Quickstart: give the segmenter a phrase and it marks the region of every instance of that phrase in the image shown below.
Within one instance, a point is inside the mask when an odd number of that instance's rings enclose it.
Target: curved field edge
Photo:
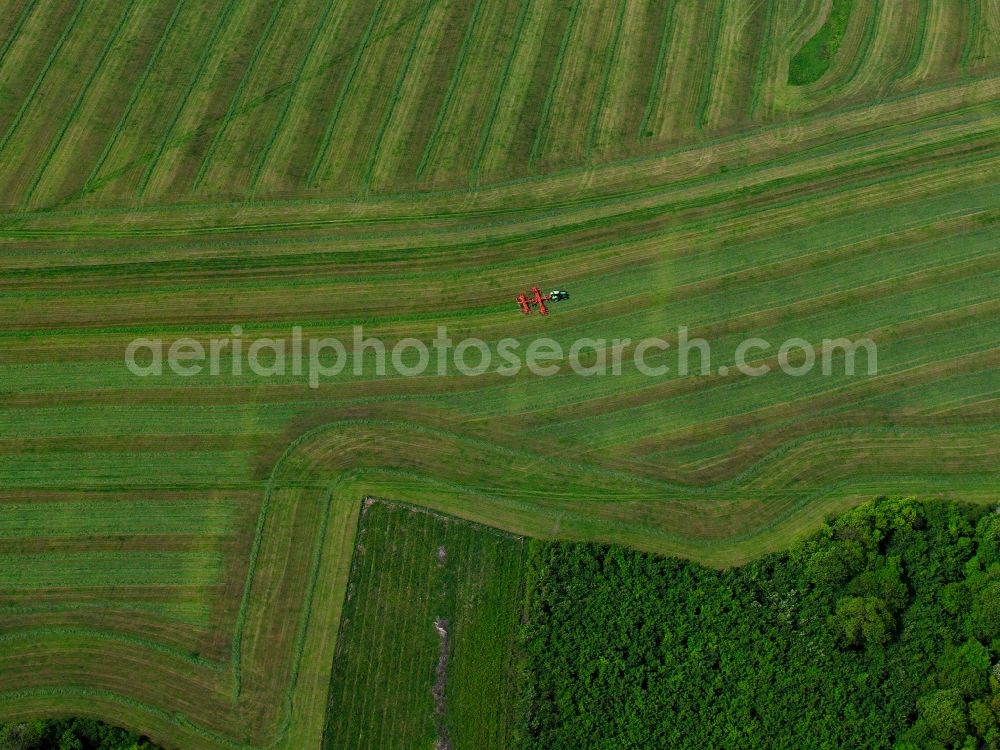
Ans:
[[[781,465],[793,464],[809,475],[822,467],[803,464],[803,456],[816,455],[824,436],[813,438],[801,453],[791,447],[774,453],[736,480],[694,492],[689,488],[610,472],[561,460],[546,467],[549,481],[565,489],[554,499],[522,488],[517,471],[529,458],[490,444],[438,430],[389,421],[357,420],[325,424],[308,431],[293,443],[273,468],[258,523],[258,539],[250,565],[238,628],[234,638],[230,700],[248,688],[240,674],[251,668],[243,649],[248,617],[263,623],[269,613],[249,611],[257,569],[254,561],[276,492],[299,487],[313,488],[322,495],[323,521],[312,532],[310,569],[303,610],[291,652],[280,657],[290,662],[290,680],[273,698],[280,707],[280,721],[260,741],[239,741],[190,720],[184,715],[127,697],[128,684],[121,684],[120,692],[73,685],[69,680],[57,686],[27,688],[0,694],[4,715],[12,719],[35,717],[54,711],[96,716],[186,747],[295,748],[316,746],[322,729],[321,706],[325,706],[328,677],[353,546],[360,496],[395,498],[519,534],[548,538],[622,543],[648,551],[688,557],[713,565],[730,566],[780,548],[819,525],[825,517],[878,494],[884,479],[875,474],[844,480],[828,469],[826,482],[807,496],[792,496],[787,503],[763,503],[756,521],[745,525],[744,533],[694,539],[690,535],[691,516],[715,517],[723,524],[732,513],[747,517],[746,499],[765,476],[782,473]],[[455,474],[461,460],[481,467],[475,482]],[[94,642],[84,634],[68,639],[64,633],[56,640],[79,648]],[[152,644],[131,643],[128,650],[141,662]],[[996,502],[994,492],[966,498],[985,503]],[[983,471],[997,465],[997,455],[985,459]],[[53,634],[37,633],[40,649]],[[941,438],[941,448],[954,443],[954,435]]]

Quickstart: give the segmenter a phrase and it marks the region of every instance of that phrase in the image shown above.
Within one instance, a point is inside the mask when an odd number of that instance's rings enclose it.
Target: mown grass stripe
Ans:
[[[278,116],[263,147],[260,152],[254,166],[249,185],[249,194],[253,194],[264,171],[270,154],[286,121],[293,100],[303,80],[304,73],[315,47],[326,24],[330,14],[337,0],[327,0],[324,10],[316,24],[304,51]]]
[[[765,84],[765,76],[768,69],[767,65],[770,54],[773,48],[772,40],[773,36],[774,11],[776,0],[765,0],[766,6],[765,18],[763,28],[763,38],[760,43],[760,49],[756,61],[756,69],[753,82],[753,90],[748,110],[748,115],[751,120],[755,117],[759,105],[761,90]]]
[[[37,4],[38,0],[30,0],[22,10],[10,33],[11,34],[0,49],[0,68],[2,66],[7,54],[19,35],[24,24],[34,9]]]
[[[272,11],[253,50],[238,84],[230,99],[228,108],[201,162],[191,189],[196,191],[200,186],[210,165],[216,150],[227,130],[236,112],[244,91],[251,77],[255,71],[257,62],[265,45],[269,40],[278,17],[285,4],[286,0],[275,0]]]
[[[129,0],[117,24],[103,46],[97,60],[80,89],[74,102],[35,173],[22,201],[22,205],[28,205],[43,176],[69,128],[76,117],[94,81],[101,70],[113,45],[117,40],[136,5],[137,0]]]
[[[832,92],[839,92],[848,86],[858,76],[862,69],[869,60],[878,32],[879,25],[886,6],[882,4],[874,4],[868,18],[863,37],[854,55],[850,73],[838,83],[830,88]]]
[[[669,0],[669,4],[664,12],[664,18],[656,64],[638,134],[639,139],[647,138],[652,134],[646,134],[649,122],[659,98],[668,49],[672,41],[675,25],[674,21],[676,12],[677,0]]]
[[[177,0],[174,9],[165,26],[154,50],[143,70],[117,123],[97,160],[84,183],[84,191],[90,191],[93,187],[102,168],[117,142],[133,110],[135,105],[143,91],[148,79],[160,56],[186,0]]]
[[[269,476],[263,495],[255,527],[248,560],[244,586],[237,614],[231,648],[231,663],[233,671],[233,685],[232,696],[234,700],[238,699],[242,690],[242,650],[245,626],[249,612],[252,588],[258,562],[264,542],[264,533],[277,490],[279,468],[295,451],[301,445],[324,430],[324,425],[301,434],[288,445],[275,463]]]
[[[708,109],[710,105],[716,66],[719,54],[720,37],[725,16],[725,5],[732,0],[718,0],[715,16],[712,23],[711,35],[707,45],[708,49],[708,57],[704,70],[704,78],[696,107],[694,120],[696,128],[699,132],[703,131],[708,124]]]
[[[417,178],[421,177],[426,168],[431,154],[436,144],[440,129],[448,113],[455,92],[464,70],[470,44],[482,6],[483,0],[475,0],[470,16],[459,50],[457,58],[447,90],[424,150],[416,172]]]
[[[959,64],[962,75],[966,78],[970,78],[969,67],[970,59],[977,40],[977,36],[980,26],[979,22],[980,16],[979,0],[966,0],[967,16],[967,21],[966,25],[962,51]]]
[[[104,630],[81,627],[41,627],[0,634],[0,643],[9,643],[13,641],[30,639],[36,642],[46,637],[67,638],[82,638],[100,640],[140,647],[195,665],[216,671],[220,671],[226,666],[214,660],[205,658],[190,651],[170,646],[145,638]],[[124,608],[119,605],[106,603],[108,609]],[[140,608],[133,608],[132,611],[141,612]]]
[[[911,50],[906,62],[896,73],[893,77],[894,81],[908,76],[913,73],[919,63],[928,32],[928,22],[932,0],[918,0],[920,5],[916,32],[913,36]]]
[[[204,44],[198,64],[186,88],[181,97],[157,147],[145,169],[136,193],[136,198],[143,199],[153,173],[169,143],[171,134],[180,118],[194,88],[204,72],[216,43],[217,38],[225,27],[236,5],[237,0],[228,0],[227,4],[218,17],[210,35]]]
[[[358,687],[359,670],[354,670],[352,685],[344,705],[346,721],[337,725],[337,735],[331,734],[331,729],[334,725],[328,716],[324,723],[323,742],[321,747],[325,750],[333,750],[352,746],[344,738],[350,735],[354,723],[360,714],[353,703],[364,694]],[[358,523],[355,533],[356,542],[353,546],[349,571],[352,584],[357,580],[361,586],[370,587],[378,562],[377,556],[369,554],[359,555],[358,542],[362,543],[368,535],[362,533],[369,507],[365,507],[358,515]],[[370,632],[369,619],[372,613],[371,608],[364,608],[360,613],[355,614],[356,604],[351,603],[356,601],[353,596],[342,608],[340,626],[338,634],[338,649],[334,660],[342,659],[344,655],[342,638],[346,638],[348,633],[357,630],[361,632]],[[331,679],[331,684],[339,672],[335,664]],[[402,554],[394,559],[400,560],[406,553],[405,549]],[[392,530],[390,517],[388,531]]]
[[[529,8],[534,0],[522,0],[520,10],[511,39],[511,46],[495,91],[489,114],[485,122],[470,173],[470,180],[473,185],[477,184],[482,160],[492,133],[493,126],[496,120],[500,105],[510,77],[510,72],[514,62]]]
[[[335,104],[327,123],[316,155],[306,180],[306,186],[315,187],[317,183],[317,176],[325,160],[334,131],[350,89],[357,74],[364,53],[368,47],[375,27],[380,18],[386,0],[378,0],[355,50],[351,65],[340,88]]]
[[[80,0],[57,41],[45,61],[42,68],[8,128],[0,139],[0,153],[4,149],[19,126],[27,110],[35,100],[35,96],[45,79],[53,63],[58,56],[66,40],[74,28],[83,10],[85,3]]]
[[[72,552],[37,554],[0,554],[0,568],[5,572],[0,580],[5,589],[12,590],[46,587],[93,587],[147,585],[171,585],[182,580],[189,585],[211,585],[220,581],[223,564],[221,553],[212,551],[194,551],[190,552]]]
[[[611,40],[608,46],[601,83],[594,101],[588,128],[585,152],[587,161],[591,159],[599,121],[603,109],[616,56],[620,43],[621,35],[627,4],[626,0],[619,0],[619,8]]]
[[[581,0],[574,0],[571,8],[551,74],[548,89],[542,107],[541,113],[527,162],[527,167],[530,172],[534,162],[540,153],[556,89],[560,79],[565,56],[578,14]]]
[[[363,190],[367,192],[370,187],[373,175],[380,152],[381,145],[392,119],[399,101],[401,89],[406,78],[409,73],[413,58],[431,9],[436,0],[426,0],[417,28],[411,40],[390,95],[383,117],[369,153],[367,161],[362,173],[361,185]]]

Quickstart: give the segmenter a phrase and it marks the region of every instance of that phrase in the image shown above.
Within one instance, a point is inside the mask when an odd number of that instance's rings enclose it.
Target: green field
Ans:
[[[10,0],[0,13],[0,721],[63,714],[98,717],[143,733],[168,748],[312,748],[321,746],[334,662],[352,653],[338,639],[362,496],[394,499],[530,537],[619,543],[724,567],[785,547],[828,515],[883,493],[994,503],[1000,478],[1000,17],[995,1],[855,2],[828,68],[814,84],[789,84],[790,61],[824,28],[830,3],[814,0],[685,0],[588,3],[551,0],[143,1]],[[211,339],[242,325],[244,338],[289,338],[292,327],[349,341],[357,324],[389,345],[411,336],[428,343],[442,325],[454,336],[501,340],[675,337],[679,325],[712,343],[713,369],[708,375],[645,377],[627,358],[620,376],[580,377],[561,359],[554,377],[439,374],[410,378],[342,373],[310,389],[305,377],[238,374],[136,378],[124,365],[125,348],[136,337]],[[731,367],[740,340],[870,336],[878,345],[877,375],[748,378]],[[513,296],[534,284],[573,292],[547,317],[520,315]],[[432,653],[434,629],[419,635]]]
[[[449,739],[453,746],[497,750],[513,747],[518,723],[518,682],[513,661],[523,599],[525,540],[451,518],[381,502],[367,505],[362,514],[356,542],[350,582],[333,670],[324,747],[339,750],[351,748],[432,747],[438,739]],[[433,693],[440,679],[443,698]],[[441,652],[448,655],[438,675]],[[439,623],[448,641],[436,630]]]

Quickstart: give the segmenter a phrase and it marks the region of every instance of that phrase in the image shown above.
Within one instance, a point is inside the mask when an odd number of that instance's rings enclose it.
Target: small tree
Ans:
[[[828,620],[836,640],[842,645],[848,647],[867,645],[883,645],[891,639],[894,624],[892,616],[884,601],[876,597],[866,596],[862,597],[848,596],[837,600],[835,613]]]
[[[917,705],[921,720],[925,722],[932,737],[945,745],[958,746],[966,736],[968,725],[965,704],[958,689],[947,689],[935,691],[918,699]]]

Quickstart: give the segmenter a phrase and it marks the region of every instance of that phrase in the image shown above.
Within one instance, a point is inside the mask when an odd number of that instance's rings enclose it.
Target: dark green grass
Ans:
[[[324,747],[333,750],[368,748],[383,750],[432,747],[439,735],[433,692],[441,643],[435,624],[438,617],[448,621],[449,651],[445,685],[445,723],[454,750],[501,750],[514,744],[517,698],[511,658],[520,622],[525,545],[522,539],[470,523],[398,505],[379,502],[371,505],[362,514],[333,672]]]
[[[792,59],[789,68],[789,82],[793,85],[805,85],[813,83],[820,79],[829,68],[843,38],[850,16],[854,0],[834,0],[829,17],[820,29],[799,51]]]

